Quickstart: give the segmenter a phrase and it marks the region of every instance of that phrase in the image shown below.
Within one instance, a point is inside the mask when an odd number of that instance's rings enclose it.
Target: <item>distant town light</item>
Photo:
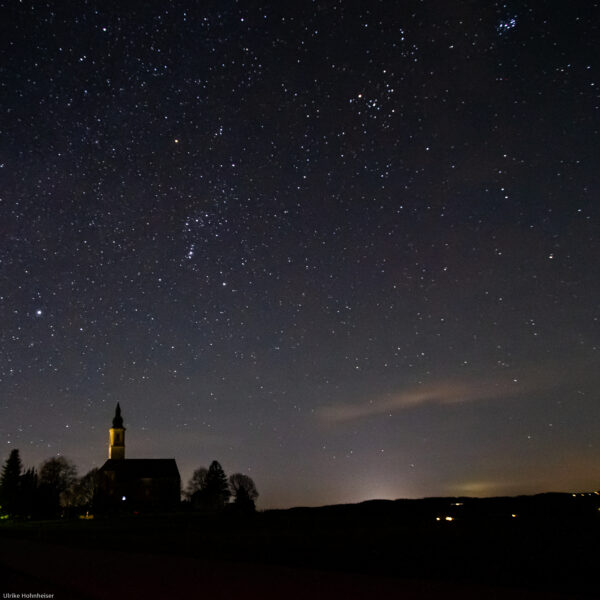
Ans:
[[[126,501],[126,496],[122,496],[122,501]]]

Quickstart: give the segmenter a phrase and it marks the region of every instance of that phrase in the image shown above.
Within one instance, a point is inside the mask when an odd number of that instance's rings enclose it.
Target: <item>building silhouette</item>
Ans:
[[[96,502],[98,510],[108,512],[149,512],[174,510],[180,503],[181,482],[180,476],[175,459],[125,459],[125,429],[119,403],[117,405],[115,414],[109,433],[109,458],[98,471]]]

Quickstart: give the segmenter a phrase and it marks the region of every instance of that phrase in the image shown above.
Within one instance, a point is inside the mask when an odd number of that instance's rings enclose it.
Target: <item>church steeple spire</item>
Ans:
[[[120,460],[125,458],[125,429],[123,426],[123,420],[121,415],[121,411],[119,403],[117,403],[115,414],[112,423],[112,427],[109,431],[109,459],[113,459]]]
[[[112,424],[113,428],[123,428],[123,420],[121,415],[121,411],[119,403],[117,403],[115,415]]]

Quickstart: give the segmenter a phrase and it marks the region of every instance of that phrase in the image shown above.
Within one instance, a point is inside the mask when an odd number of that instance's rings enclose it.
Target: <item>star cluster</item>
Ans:
[[[58,453],[74,459],[82,473],[104,461],[110,420],[117,400],[124,409],[128,456],[176,456],[184,479],[216,457],[228,471],[248,472],[256,481],[263,506],[355,501],[371,497],[515,493],[598,487],[598,409],[598,126],[600,114],[596,2],[447,3],[440,0],[360,3],[326,0],[300,3],[176,2],[3,3],[2,86],[0,237],[0,443],[6,453],[18,446],[27,465]]]

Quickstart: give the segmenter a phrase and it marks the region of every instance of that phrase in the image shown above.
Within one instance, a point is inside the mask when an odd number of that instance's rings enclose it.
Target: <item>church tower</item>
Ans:
[[[109,431],[109,459],[114,459],[121,460],[125,458],[125,429],[123,426],[123,420],[121,415],[121,411],[119,403],[117,403],[115,415],[113,419],[112,426]]]

